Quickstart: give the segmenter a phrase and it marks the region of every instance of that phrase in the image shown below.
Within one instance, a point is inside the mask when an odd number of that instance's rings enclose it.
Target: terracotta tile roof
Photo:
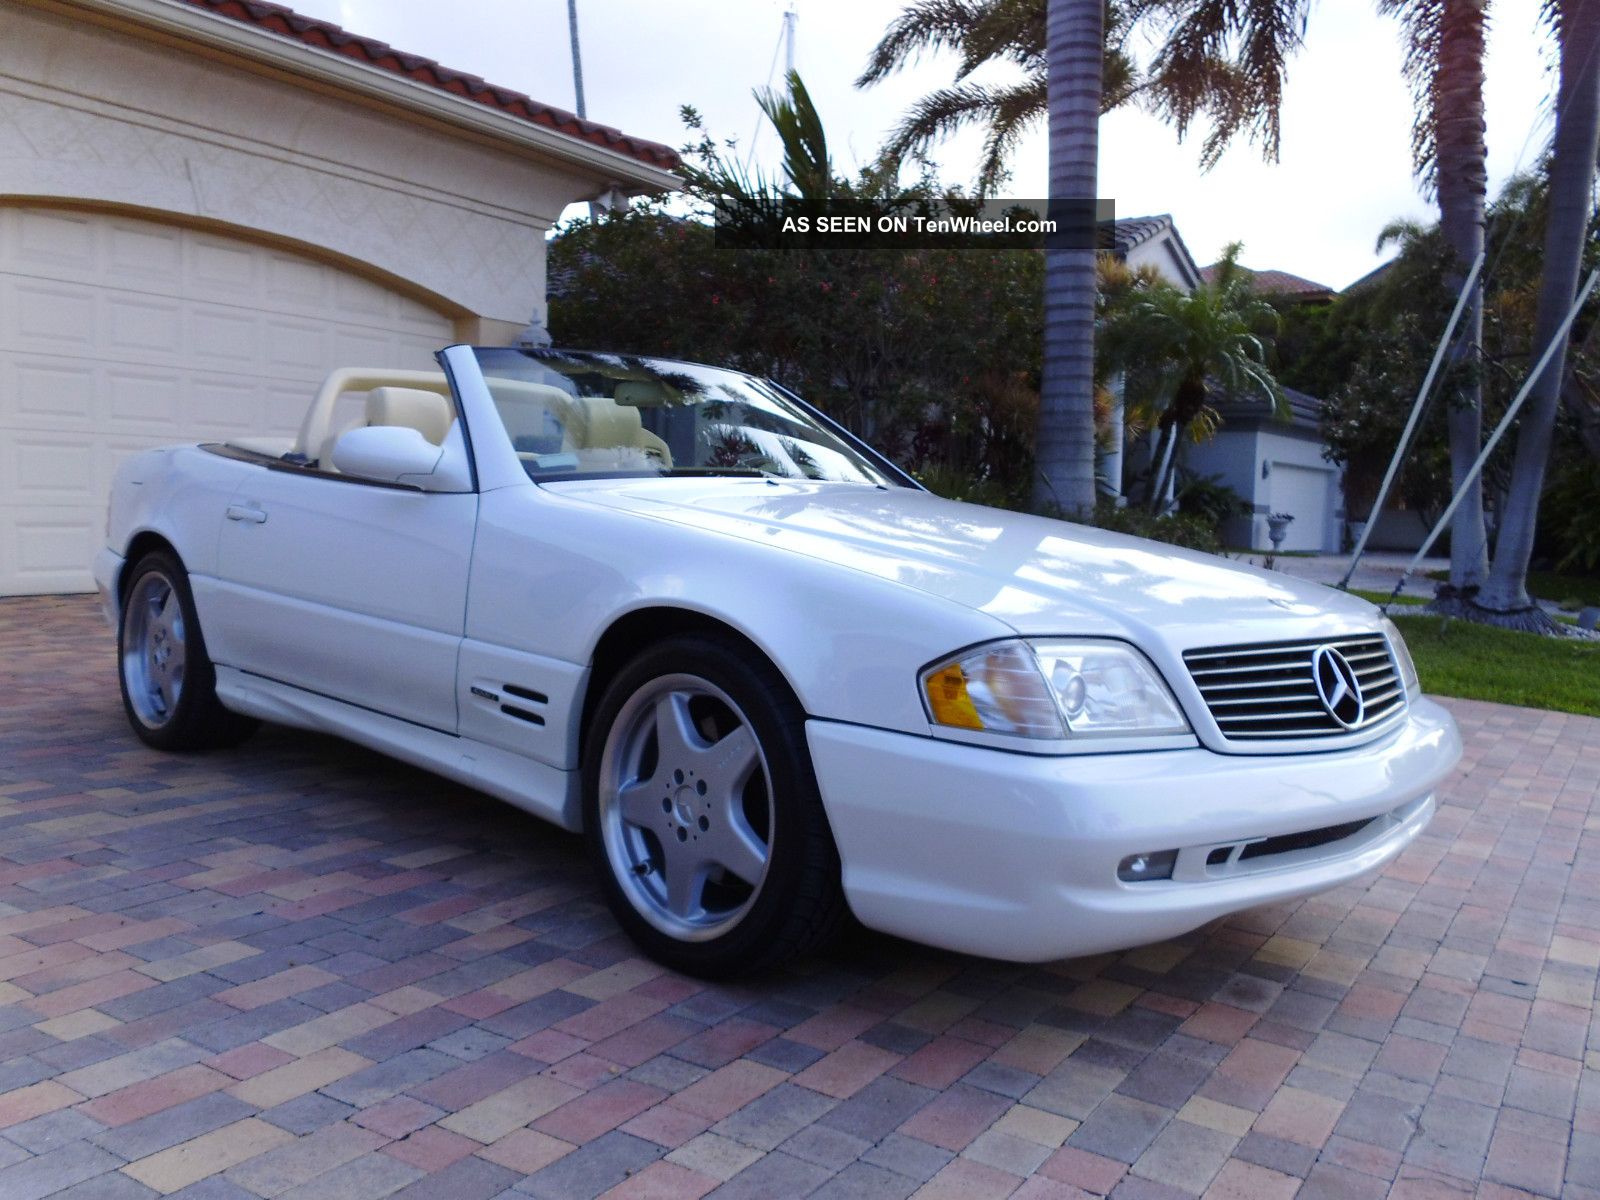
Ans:
[[[1240,267],[1240,271],[1251,278],[1255,289],[1259,293],[1303,299],[1331,298],[1336,291],[1332,287],[1284,271],[1273,269],[1258,271]],[[1219,264],[1213,264],[1203,269],[1202,274],[1208,283],[1214,280]]]
[[[478,76],[451,69],[425,57],[400,51],[380,41],[353,34],[334,24],[305,16],[283,6],[261,0],[182,0],[196,8],[369,64],[434,88],[456,94],[517,117],[634,158],[661,169],[670,169],[679,163],[679,154],[669,146],[624,134],[620,130],[580,118],[566,110],[531,99],[522,93],[488,83]]]

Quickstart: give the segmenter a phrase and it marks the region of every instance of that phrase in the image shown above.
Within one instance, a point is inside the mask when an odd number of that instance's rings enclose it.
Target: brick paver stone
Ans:
[[[1600,946],[1600,720],[1451,700],[1468,748],[1430,829],[1376,878],[1301,901],[1245,912],[1173,941],[1078,961],[1020,966],[986,962],[863,934],[773,976],[725,985],[677,976],[642,958],[605,913],[578,840],[468,790],[335,741],[267,727],[238,748],[200,756],[155,754],[128,734],[116,688],[113,640],[86,597],[0,599],[0,1024],[0,1200],[248,1200],[460,1200],[792,1197],[1252,1200],[1479,1195],[1600,1197],[1600,1044],[1590,1044]]]

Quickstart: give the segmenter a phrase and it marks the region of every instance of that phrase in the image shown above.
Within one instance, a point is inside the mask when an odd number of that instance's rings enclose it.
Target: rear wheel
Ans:
[[[721,638],[684,635],[643,653],[619,673],[598,704],[585,755],[586,835],[612,911],[630,935],[652,956],[677,970],[719,978],[761,970],[814,947],[833,932],[844,912],[837,858],[806,749],[803,712],[776,671]]]
[[[258,722],[226,710],[215,695],[215,670],[208,656],[184,568],[167,552],[152,552],[137,562],[128,576],[118,634],[119,675],[125,710],[134,732],[147,744],[163,750],[194,750],[235,744],[253,732]]]

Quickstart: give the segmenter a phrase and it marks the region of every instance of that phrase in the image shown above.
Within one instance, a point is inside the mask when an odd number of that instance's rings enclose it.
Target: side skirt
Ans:
[[[572,832],[582,830],[579,776],[494,746],[444,733],[230,667],[216,665],[216,695],[227,709],[270,722],[335,735],[486,793]]]

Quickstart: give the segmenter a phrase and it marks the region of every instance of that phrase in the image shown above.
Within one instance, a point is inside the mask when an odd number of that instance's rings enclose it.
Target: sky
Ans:
[[[1304,47],[1290,65],[1282,117],[1282,156],[1276,164],[1263,162],[1258,148],[1240,142],[1209,173],[1198,170],[1198,137],[1179,144],[1171,128],[1139,109],[1118,110],[1101,121],[1100,190],[1123,216],[1171,213],[1182,237],[1201,266],[1215,260],[1230,241],[1242,241],[1245,266],[1285,270],[1342,288],[1383,261],[1374,244],[1382,227],[1399,216],[1428,220],[1433,212],[1411,173],[1409,138],[1413,106],[1400,72],[1399,27],[1376,14],[1374,0],[1315,0]],[[686,140],[678,108],[693,104],[717,139],[735,138],[746,151],[760,123],[752,92],[782,74],[779,36],[787,0],[578,0],[588,117],[677,147]],[[288,0],[298,10],[563,107],[574,102],[565,0]],[[911,101],[953,79],[953,59],[932,56],[869,90],[852,86],[870,51],[904,0],[793,0],[797,13],[796,64],[824,120],[837,166],[848,170],[869,160]],[[1548,134],[1544,124],[1554,79],[1536,16],[1539,0],[1496,0],[1489,41],[1487,101],[1491,188],[1536,159]],[[1046,194],[1047,162],[1043,128],[1025,139],[1014,160],[1009,195],[1028,199]],[[970,184],[977,171],[976,134],[947,142],[933,153],[943,180]],[[754,139],[755,160],[772,168],[779,156],[771,130]]]

